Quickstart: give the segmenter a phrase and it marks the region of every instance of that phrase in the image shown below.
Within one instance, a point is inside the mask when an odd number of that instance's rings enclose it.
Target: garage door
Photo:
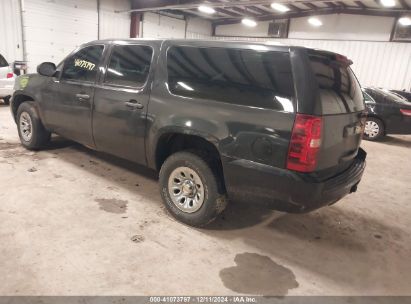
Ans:
[[[16,60],[23,60],[23,51],[21,35],[21,20],[19,0],[0,0],[0,10],[1,14],[0,23],[0,52],[6,59],[10,63]]]
[[[38,64],[45,61],[50,61],[56,63],[60,62],[66,55],[78,46],[89,41],[96,40],[98,35],[98,24],[97,1],[85,0],[25,0],[23,9],[24,31],[24,37],[26,48],[29,72],[34,72]]]

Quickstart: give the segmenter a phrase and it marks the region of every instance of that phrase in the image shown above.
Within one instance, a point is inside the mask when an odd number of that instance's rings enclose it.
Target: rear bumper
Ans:
[[[333,204],[349,193],[355,192],[364,172],[365,164],[366,152],[360,148],[358,153],[351,166],[347,169],[339,174],[325,180],[320,181],[306,175],[287,170],[275,168],[248,161],[240,160],[229,161],[224,164],[227,191],[230,199],[236,201],[245,201],[250,203],[263,205],[273,209],[289,212],[301,213],[311,211],[319,208],[323,206]]]
[[[0,79],[0,97],[3,97],[10,96],[13,94],[14,90],[15,77],[8,79]]]

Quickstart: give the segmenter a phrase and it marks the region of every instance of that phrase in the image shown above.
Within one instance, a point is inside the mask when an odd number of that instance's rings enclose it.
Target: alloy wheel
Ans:
[[[170,197],[175,206],[184,212],[188,213],[192,213],[200,209],[204,202],[204,187],[201,179],[197,173],[192,169],[188,167],[178,167],[170,174],[168,182],[168,189]]]
[[[20,120],[19,124],[20,130],[21,135],[24,141],[28,142],[31,140],[32,136],[33,129],[32,122],[30,115],[26,112],[22,112],[20,116]]]

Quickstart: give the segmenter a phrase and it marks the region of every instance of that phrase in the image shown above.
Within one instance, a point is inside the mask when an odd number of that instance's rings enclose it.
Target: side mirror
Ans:
[[[37,68],[37,69],[38,74],[49,77],[55,76],[54,75],[56,71],[56,66],[54,63],[48,62],[43,62],[45,63],[41,63]]]

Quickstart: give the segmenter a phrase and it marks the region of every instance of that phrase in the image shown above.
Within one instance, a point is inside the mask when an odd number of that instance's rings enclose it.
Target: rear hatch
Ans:
[[[334,53],[314,50],[308,50],[308,54],[309,66],[312,71],[315,79],[317,110],[322,119],[321,144],[318,154],[316,171],[315,173],[318,177],[327,178],[347,169],[352,163],[357,155],[361,142],[365,118],[365,107],[363,95],[358,80],[349,66],[353,63],[345,57]]]

